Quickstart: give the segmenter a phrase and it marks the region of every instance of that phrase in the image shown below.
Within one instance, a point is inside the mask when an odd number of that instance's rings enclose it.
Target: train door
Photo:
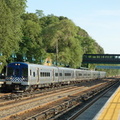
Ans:
[[[54,69],[52,71],[52,79],[54,83],[55,78]]]
[[[57,74],[58,72],[57,81],[58,83],[59,81],[60,77],[59,79],[60,75],[60,71],[58,67]]]
[[[39,83],[40,79],[40,71],[38,67],[37,69],[37,83]]]

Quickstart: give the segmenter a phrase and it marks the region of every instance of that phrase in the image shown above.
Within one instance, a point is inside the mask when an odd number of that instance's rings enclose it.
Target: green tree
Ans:
[[[41,27],[44,29],[46,27],[51,24],[55,24],[55,23],[60,21],[58,17],[53,15],[47,15],[49,16],[45,16],[41,18],[40,17],[40,22],[39,22]]]
[[[22,17],[23,21],[30,20],[36,23],[39,23],[39,19],[37,15],[34,13],[27,13],[29,12],[22,14],[21,19]]]
[[[36,62],[39,62],[41,57],[45,58],[44,57],[45,55],[46,54],[43,48],[43,45],[42,40],[40,35],[41,33],[41,26],[39,24],[39,19],[37,15],[33,13],[25,13],[27,14],[23,14],[22,17],[24,21],[22,28],[23,34],[24,35],[21,44],[20,42],[20,47],[19,54],[22,58],[23,55],[27,55],[27,56],[29,59],[29,61],[32,57],[33,55],[36,60]]]
[[[25,9],[26,3],[25,5],[26,1],[27,0],[1,0],[0,3],[0,53],[1,51],[3,55],[2,59],[5,59],[2,61],[7,62],[5,61],[9,58],[13,51],[17,51],[19,48],[19,43],[21,40],[22,35],[21,26],[22,22],[21,15],[21,13],[22,15]],[[4,62],[3,65],[5,64]]]
[[[77,29],[77,35],[79,35],[81,37],[89,38],[89,36],[87,32],[83,29],[77,26],[76,25]]]
[[[81,43],[83,50],[84,54],[96,54],[97,52],[95,46],[94,47],[95,43],[94,45],[95,42],[92,38],[88,37],[83,37]]]
[[[45,16],[43,12],[43,10],[36,10],[36,15],[40,18],[41,18]]]
[[[71,20],[65,19],[62,20],[53,24],[51,24],[43,30],[42,34],[43,36],[43,40],[45,47],[46,51],[49,53],[56,53],[56,47],[58,43],[58,61],[63,63],[65,64],[69,64],[71,66],[78,67],[76,66],[80,65],[81,59],[81,55],[82,57],[81,50],[82,52],[80,44],[77,38],[76,37],[76,27],[74,23]],[[74,53],[75,55],[76,53],[76,58],[73,57],[75,57]],[[55,55],[53,59],[55,60]]]

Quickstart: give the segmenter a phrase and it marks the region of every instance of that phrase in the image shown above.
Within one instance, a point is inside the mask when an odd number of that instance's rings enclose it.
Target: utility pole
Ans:
[[[58,57],[58,51],[59,53],[58,48],[58,38],[56,41],[56,65],[57,67]]]

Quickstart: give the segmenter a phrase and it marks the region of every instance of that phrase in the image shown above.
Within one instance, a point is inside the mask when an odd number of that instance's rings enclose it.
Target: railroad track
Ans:
[[[30,97],[35,95],[40,94],[42,93],[43,95],[43,93],[46,94],[48,93],[49,95],[49,92],[55,91],[60,89],[60,90],[65,88],[68,89],[70,87],[74,87],[75,85],[80,86],[92,85],[96,84],[100,82],[101,83],[102,82],[106,82],[102,80],[97,81],[99,80],[94,80],[92,81],[91,81],[87,82],[89,81],[84,81],[80,83],[63,86],[59,86],[54,88],[52,88],[38,89],[34,91],[32,91],[21,93],[3,93],[5,94],[1,93],[2,95],[0,97],[0,101],[1,99],[8,100],[18,100],[22,98]]]
[[[20,103],[20,101],[16,103],[14,101],[14,105],[12,104],[10,104],[0,107],[0,115],[1,117],[5,117],[8,116],[6,119],[12,115],[10,114],[14,114],[14,117],[16,113],[19,114],[21,114],[25,112],[26,111],[28,111],[32,109],[33,108],[37,108],[37,107],[41,106],[45,106],[56,101],[59,101],[66,98],[68,95],[74,95],[75,93],[80,91],[81,89],[81,91],[88,88],[83,87],[77,87],[72,89],[71,88],[67,90],[63,91],[60,91],[56,93],[52,93],[48,95],[40,97],[30,99],[26,101],[25,99],[25,101],[21,101]],[[27,108],[28,103],[29,105]],[[25,110],[23,109],[24,107],[25,109]],[[38,105],[39,103],[39,106]]]
[[[113,82],[100,81],[98,82],[92,82],[94,83],[89,82],[79,86],[76,85],[73,87],[64,88],[59,90],[53,91],[51,91],[47,93],[42,93],[34,95],[33,95],[30,97],[23,98],[15,100],[11,100],[3,102],[1,100],[0,105],[0,119],[7,119],[11,120],[22,119],[29,119],[29,120],[34,117],[35,119],[36,113],[38,116],[38,113],[42,115],[44,119],[45,116],[46,116],[45,114],[48,113],[48,118],[53,117],[51,116],[57,114],[60,112],[70,108],[73,106],[78,104],[86,99],[95,93],[95,92],[99,90],[96,88],[102,88]],[[79,98],[76,97],[80,96],[79,97]],[[56,106],[56,108],[55,108],[54,106]],[[56,109],[56,111],[54,110]],[[43,113],[44,110],[44,114]],[[81,102],[78,102],[79,101]],[[45,119],[46,120],[46,117]]]
[[[105,94],[108,92],[109,90],[109,92],[118,87],[120,83],[119,81],[109,87],[103,91],[101,93],[90,100],[88,98],[88,102],[87,100],[86,105],[84,105],[81,107],[77,108],[75,113],[71,116],[67,115],[69,116],[66,115],[69,114],[71,113],[68,113],[65,115],[62,114],[61,116],[58,116],[54,118],[54,120],[61,120],[59,119],[63,118],[63,120],[73,120],[77,120],[77,119],[83,112],[87,113],[86,112],[95,102],[96,104],[96,100],[97,102],[101,97],[105,96],[103,95],[110,96]],[[62,116],[68,116],[66,118],[67,119],[64,119],[65,118]],[[86,116],[88,115],[86,114],[85,114]],[[90,118],[85,118],[88,119]],[[53,119],[49,119],[52,120],[53,120]],[[117,87],[114,87],[115,86]]]
[[[0,93],[0,98],[2,98],[2,97],[10,95],[12,93]]]

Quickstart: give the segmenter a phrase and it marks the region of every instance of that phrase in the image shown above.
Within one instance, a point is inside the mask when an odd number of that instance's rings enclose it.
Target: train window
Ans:
[[[65,73],[65,76],[71,76],[71,73]]]
[[[58,73],[55,73],[55,76],[58,76]]]
[[[50,76],[50,74],[51,73],[47,72],[47,76]]]
[[[40,72],[40,76],[42,77],[42,72]]]
[[[17,78],[19,75],[19,69],[15,69],[15,72],[14,74]]]
[[[82,76],[81,72],[80,74],[79,72],[79,76]]]
[[[23,68],[22,71],[22,76],[27,77],[28,75],[28,69],[27,68]]]
[[[46,76],[48,76],[48,73],[46,71]]]
[[[32,75],[32,71],[30,69],[30,77]]]
[[[43,76],[46,77],[46,72],[43,72]]]
[[[59,76],[62,76],[62,73],[59,73]]]
[[[86,74],[83,75],[86,76]]]
[[[33,77],[35,77],[35,72],[33,72]]]
[[[40,76],[43,77],[51,76],[50,75],[50,73],[48,72],[40,72]]]
[[[44,77],[44,72],[39,73],[41,74],[41,77]]]
[[[12,76],[13,74],[13,68],[9,67],[8,66],[7,76]]]
[[[43,77],[45,77],[45,72],[43,72]]]

